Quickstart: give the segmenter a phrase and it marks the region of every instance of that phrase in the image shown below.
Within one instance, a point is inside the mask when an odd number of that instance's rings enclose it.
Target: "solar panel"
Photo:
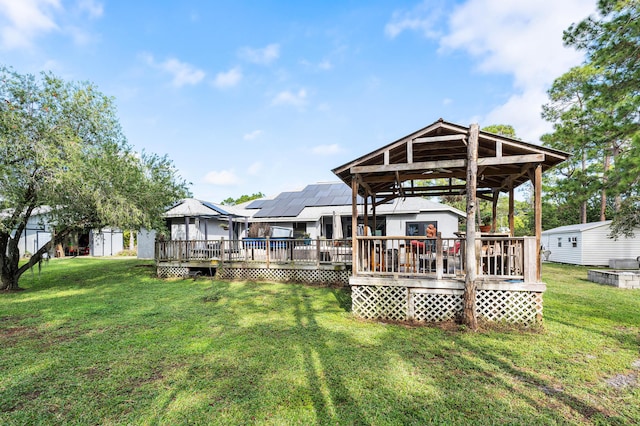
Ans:
[[[268,201],[272,201],[270,200],[264,200],[258,199],[260,200],[255,200],[245,207],[248,209],[258,209],[263,207]]]
[[[315,184],[309,185],[300,191],[294,192],[284,192],[270,200],[256,200],[262,203],[254,202],[246,208],[258,208],[261,210],[253,216],[257,218],[276,217],[294,217],[299,215],[305,207],[334,206],[347,205],[351,205],[351,188],[341,183],[334,184]],[[357,204],[363,204],[363,198],[358,195]]]
[[[201,201],[202,204],[211,209],[223,215],[230,215],[230,213],[229,213],[223,209],[211,203],[205,201]]]

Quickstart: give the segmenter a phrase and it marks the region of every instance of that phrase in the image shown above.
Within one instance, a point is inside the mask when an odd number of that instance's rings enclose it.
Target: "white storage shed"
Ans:
[[[612,221],[602,221],[583,224],[567,225],[542,232],[542,237],[541,241],[543,253],[548,261],[571,264],[595,266],[609,266],[609,259],[636,259],[640,254],[640,229],[635,230],[635,237],[627,238],[622,236],[615,240],[609,237],[611,230],[610,225]]]

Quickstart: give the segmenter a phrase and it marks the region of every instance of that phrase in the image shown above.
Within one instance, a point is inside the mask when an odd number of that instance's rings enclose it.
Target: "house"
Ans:
[[[236,239],[244,232],[244,216],[232,212],[237,209],[233,206],[226,206],[190,198],[182,200],[168,210],[164,215],[167,223],[167,227],[171,233],[169,237],[172,240],[220,240],[221,238]]]
[[[611,230],[611,220],[581,224],[567,225],[544,231],[541,242],[543,253],[549,261],[569,264],[599,266],[608,266],[611,259],[636,259],[640,254],[640,229],[635,230],[635,236],[628,238],[621,236],[616,240],[609,237]]]
[[[234,240],[245,234],[248,226],[243,216],[233,212],[238,209],[234,206],[226,206],[192,198],[188,198],[179,201],[166,211],[164,216],[169,234],[160,236],[161,240],[182,241],[218,241],[222,239]],[[138,232],[137,239],[137,257],[141,259],[153,259],[155,255],[156,232],[143,229]]]
[[[294,237],[300,238],[306,234],[311,238],[335,238],[333,220],[339,220],[342,237],[350,237],[352,233],[352,222],[351,189],[342,182],[310,184],[300,191],[284,192],[271,199],[259,199],[238,206],[251,223],[265,222],[273,225],[291,229]],[[371,221],[367,224],[372,230],[371,235],[392,235],[425,236],[427,227],[430,223],[434,224],[443,237],[453,237],[458,230],[459,219],[465,216],[464,213],[452,207],[422,198],[398,198],[382,203],[376,208],[376,224]],[[358,223],[364,225],[364,198],[358,197]],[[373,215],[369,207],[369,216]]]
[[[192,241],[218,241],[222,239],[237,240],[246,237],[250,224],[263,223],[286,230],[295,238],[307,237],[328,239],[350,237],[352,223],[351,190],[342,183],[318,183],[310,185],[299,191],[283,192],[272,198],[264,198],[247,202],[236,206],[225,206],[192,198],[182,200],[168,210],[164,215],[170,235],[166,236],[173,241],[185,240]],[[377,221],[372,235],[391,235],[425,236],[426,228],[431,222],[443,236],[452,237],[458,230],[459,219],[464,217],[464,213],[452,207],[422,198],[408,198],[389,201],[378,206],[376,215]],[[145,231],[138,234],[138,257],[143,258],[152,258],[155,233]],[[339,225],[341,236],[334,235],[334,220],[340,221]],[[360,197],[359,215],[363,215],[364,201]],[[363,224],[362,216],[358,222]]]

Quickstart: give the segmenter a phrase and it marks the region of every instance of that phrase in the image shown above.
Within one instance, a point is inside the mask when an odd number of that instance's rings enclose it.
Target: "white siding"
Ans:
[[[636,231],[635,238],[626,238],[622,237],[617,240],[609,239],[610,228],[608,224],[587,229],[552,233],[547,232],[543,235],[542,243],[545,248],[551,251],[549,261],[564,263],[594,266],[608,266],[610,259],[630,258],[634,259],[640,256],[640,230]],[[577,247],[573,247],[570,238],[577,237]],[[558,238],[563,246],[558,248]]]
[[[549,259],[550,261],[564,263],[582,265],[582,251],[583,237],[579,231],[568,231],[570,232],[553,234],[549,235],[548,241],[548,245],[545,244],[545,248],[551,252]],[[576,246],[575,248],[569,238],[577,238]]]
[[[112,256],[116,255],[123,250],[123,233],[119,230],[104,229],[102,230],[94,230],[90,232],[90,254],[93,256]]]
[[[137,258],[142,259],[153,259],[155,255],[155,245],[156,231],[149,231],[145,229],[141,229],[137,234]]]
[[[599,265],[608,266],[610,259],[630,258],[634,259],[640,256],[640,230],[636,230],[636,234],[634,238],[626,238],[622,237],[617,240],[618,241],[608,238],[611,229],[607,226],[589,230],[584,233],[588,235],[588,242],[585,237],[585,244],[583,248],[583,265]]]
[[[417,214],[391,215],[387,215],[387,221],[386,223],[388,236],[402,236],[406,235],[406,222],[416,222],[437,221],[438,225],[438,230],[441,234],[443,238],[451,238],[455,237],[454,232],[458,232],[458,216],[449,212],[424,212]]]

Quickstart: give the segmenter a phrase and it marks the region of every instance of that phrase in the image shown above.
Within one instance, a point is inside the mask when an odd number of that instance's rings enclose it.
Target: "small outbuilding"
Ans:
[[[596,266],[609,266],[612,260],[621,259],[636,259],[640,254],[640,229],[635,230],[635,236],[629,238],[621,236],[617,239],[611,238],[611,220],[581,224],[567,225],[544,231],[541,240],[543,256],[549,261],[570,264]]]

